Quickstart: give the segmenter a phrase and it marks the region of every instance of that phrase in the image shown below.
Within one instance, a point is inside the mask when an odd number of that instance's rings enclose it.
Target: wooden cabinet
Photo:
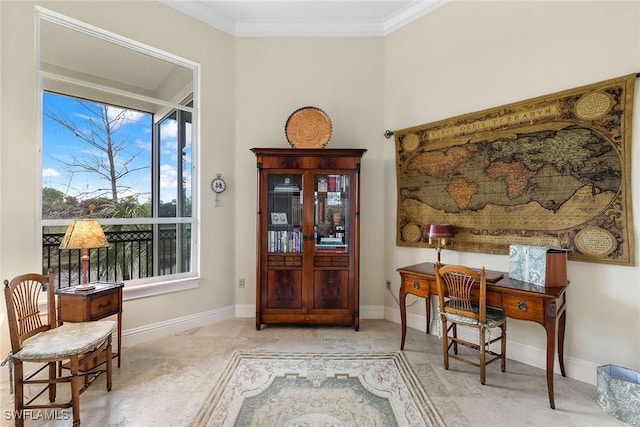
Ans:
[[[254,148],[258,173],[257,220],[256,329],[260,329],[262,324],[280,323],[343,324],[359,329],[359,229],[360,163],[366,149],[282,149]]]

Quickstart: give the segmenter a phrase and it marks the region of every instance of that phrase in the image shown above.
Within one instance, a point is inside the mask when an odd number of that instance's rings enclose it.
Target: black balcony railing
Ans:
[[[89,281],[121,281],[177,273],[177,257],[182,256],[181,271],[189,271],[190,249],[190,227],[185,229],[181,254],[176,254],[176,229],[174,225],[169,229],[160,229],[158,236],[158,272],[154,274],[153,267],[153,256],[154,234],[150,226],[139,226],[137,230],[104,231],[110,246],[106,248],[90,249],[89,254],[90,258],[88,271]],[[52,267],[56,278],[57,286],[61,288],[79,285],[82,277],[80,257],[80,250],[60,250],[58,248],[65,233],[45,233],[43,237],[43,273]]]

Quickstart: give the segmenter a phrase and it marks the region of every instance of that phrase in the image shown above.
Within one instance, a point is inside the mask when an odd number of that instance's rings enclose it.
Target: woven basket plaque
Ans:
[[[286,138],[293,148],[323,148],[330,138],[332,130],[331,121],[327,114],[319,108],[313,107],[304,107],[293,112],[289,117],[285,126],[285,130]]]

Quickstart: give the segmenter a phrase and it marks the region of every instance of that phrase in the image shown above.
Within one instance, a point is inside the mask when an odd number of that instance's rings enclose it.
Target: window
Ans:
[[[90,250],[89,280],[128,281],[128,288],[139,284],[181,282],[174,290],[192,286],[185,284],[197,278],[197,222],[194,214],[197,203],[194,176],[196,162],[194,144],[197,124],[194,119],[197,106],[197,65],[117,36],[40,9],[39,32],[40,63],[38,71],[42,92],[42,157],[41,225],[43,242],[43,270],[53,266],[60,287],[80,284],[80,251],[59,251],[58,246],[70,220],[90,216],[100,220],[110,247]]]

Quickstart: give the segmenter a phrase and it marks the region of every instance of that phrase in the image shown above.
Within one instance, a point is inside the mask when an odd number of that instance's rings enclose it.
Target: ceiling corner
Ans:
[[[236,24],[235,20],[222,14],[218,11],[214,10],[205,3],[207,2],[198,1],[164,0],[158,0],[162,3],[189,16],[228,34],[235,36],[236,35]]]
[[[434,0],[432,1],[416,0],[410,4],[385,19],[383,23],[383,35],[387,35],[408,24],[443,5],[450,0]]]

